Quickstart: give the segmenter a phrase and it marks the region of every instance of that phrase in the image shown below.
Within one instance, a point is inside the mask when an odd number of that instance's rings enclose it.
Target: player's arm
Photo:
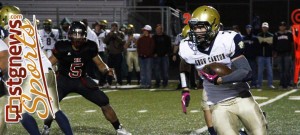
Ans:
[[[224,83],[241,82],[248,81],[252,76],[252,70],[247,60],[244,55],[241,55],[233,59],[232,60],[232,69],[234,69],[232,73],[229,74],[222,77],[219,77],[217,81],[218,84]]]
[[[58,62],[58,59],[53,55],[52,54],[49,58],[49,60],[53,66],[54,65]]]
[[[109,68],[103,61],[99,55],[95,55],[97,56],[93,57],[93,60],[97,67],[101,73],[106,75],[107,74],[111,76],[113,76],[114,75],[113,70],[114,69]]]
[[[238,35],[234,37],[234,45],[233,45],[235,49],[234,50],[234,54],[230,57],[232,62],[231,68],[233,71],[233,72],[229,74],[222,77],[218,77],[217,82],[219,84],[224,83],[241,82],[248,81],[252,76],[252,70],[248,62],[248,61],[243,54],[244,44],[243,46],[242,38]]]

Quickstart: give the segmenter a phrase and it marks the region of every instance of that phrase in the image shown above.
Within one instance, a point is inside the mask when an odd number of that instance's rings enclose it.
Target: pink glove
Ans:
[[[185,90],[184,91],[183,89],[182,94],[181,100],[183,113],[187,114],[186,113],[186,107],[190,106],[189,105],[190,99],[190,92]]]
[[[214,85],[218,85],[217,80],[219,77],[216,73],[213,72],[213,74],[210,74],[205,72],[201,70],[199,71],[202,76],[210,82],[216,84]]]

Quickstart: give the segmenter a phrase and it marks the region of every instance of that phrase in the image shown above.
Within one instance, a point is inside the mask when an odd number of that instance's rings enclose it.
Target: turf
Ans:
[[[202,90],[195,90],[191,91],[191,102],[187,114],[182,113],[180,104],[181,92],[177,90],[167,90],[159,89],[155,91],[131,89],[108,92],[107,95],[109,96],[111,104],[114,108],[121,122],[125,127],[127,129],[135,135],[143,135],[147,134],[156,135],[171,135],[188,134],[197,129],[204,127],[205,123],[200,105],[201,100]],[[106,121],[99,108],[82,97],[77,97],[61,101],[61,108],[68,117],[71,123],[72,128],[75,134],[80,135],[111,135],[116,133],[110,123]],[[300,125],[299,118],[300,113],[295,113],[295,110],[300,110],[299,101],[295,100],[288,100],[288,96],[284,97],[284,98],[262,107],[263,110],[267,112],[267,117],[269,124],[269,129],[268,131],[270,135],[292,135],[300,133]],[[252,90],[253,95],[263,97],[268,97],[268,99],[257,100],[258,103],[262,103],[283,93],[288,92],[283,90],[271,90],[265,89],[261,91]],[[8,127],[8,134],[13,135],[27,134],[20,124],[10,124]],[[63,134],[55,122],[53,122],[50,134],[55,135]],[[300,95],[300,91],[290,94],[295,96]],[[42,120],[38,120],[39,127],[42,128]],[[94,112],[84,112],[88,110],[97,110]],[[148,110],[145,112],[141,113],[140,110]],[[208,134],[207,131],[201,134]],[[73,96],[77,94],[72,94]]]

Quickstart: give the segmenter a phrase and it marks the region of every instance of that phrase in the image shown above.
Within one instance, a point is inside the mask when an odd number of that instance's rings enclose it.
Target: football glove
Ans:
[[[210,82],[216,85],[218,85],[217,80],[219,77],[215,72],[211,72],[210,74],[205,72],[201,70],[199,71],[202,76]]]
[[[190,92],[186,90],[184,90],[183,89],[182,94],[181,100],[183,113],[184,113],[186,114],[186,110],[187,112],[186,107],[190,106],[189,105],[190,99]]]

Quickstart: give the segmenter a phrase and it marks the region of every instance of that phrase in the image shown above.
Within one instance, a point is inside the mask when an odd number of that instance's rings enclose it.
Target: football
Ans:
[[[212,74],[216,73],[217,75],[221,77],[227,75],[231,73],[232,71],[230,68],[223,64],[219,63],[213,63],[209,64],[205,66],[204,65],[203,71],[207,73]]]

